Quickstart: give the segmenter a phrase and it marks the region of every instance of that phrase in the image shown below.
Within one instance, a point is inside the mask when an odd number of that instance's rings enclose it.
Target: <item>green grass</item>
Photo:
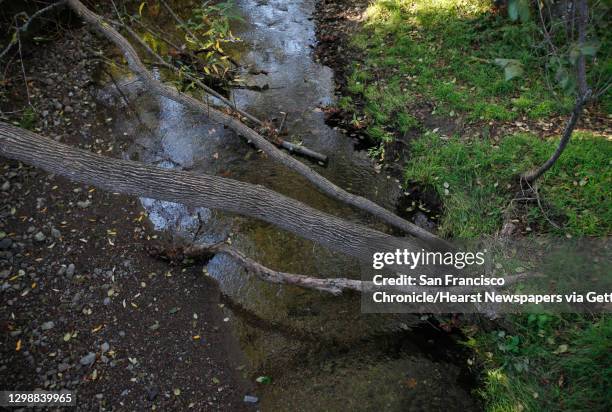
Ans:
[[[466,343],[483,362],[484,382],[479,392],[486,404],[486,410],[491,412],[550,411],[612,411],[612,398],[608,395],[612,387],[612,319],[606,315],[594,317],[582,315],[532,315],[514,315],[507,319],[512,323],[514,331],[468,332],[471,336]]]
[[[31,106],[27,106],[24,111],[19,121],[19,126],[25,129],[32,130],[37,120],[37,115],[35,111]]]
[[[397,120],[398,114],[413,113],[420,103],[426,101],[433,105],[435,114],[455,116],[460,115],[468,121],[512,121],[523,118],[539,119],[567,112],[573,102],[573,97],[554,92],[548,87],[543,67],[534,50],[534,38],[538,37],[535,23],[527,24],[512,23],[504,15],[491,13],[491,2],[486,0],[461,1],[451,0],[375,0],[367,9],[362,30],[352,38],[352,45],[363,51],[364,59],[355,64],[348,81],[348,92],[361,97],[365,102],[365,115],[374,131],[371,137],[388,139],[415,126]],[[493,63],[495,58],[516,59],[525,67],[523,76],[506,81],[503,70]]]
[[[439,229],[443,235],[465,238],[473,238],[499,230],[503,221],[504,213],[515,193],[509,188],[516,183],[518,174],[542,163],[553,152],[558,139],[544,141],[528,134],[518,134],[506,137],[497,145],[486,139],[460,139],[456,137],[445,140],[430,132],[415,140],[411,146],[411,157],[406,166],[405,176],[407,181],[414,181],[433,188],[443,200],[444,210]],[[534,204],[527,215],[528,224],[539,225],[543,231],[550,231],[579,236],[602,236],[612,233],[612,205],[608,194],[612,192],[612,169],[609,164],[612,157],[612,144],[606,138],[585,133],[576,133],[559,161],[541,180],[539,192],[543,206],[549,216],[564,224],[559,230],[548,224],[539,206]]]
[[[612,321],[609,316],[592,318],[582,315],[539,315],[511,315],[505,319],[511,331],[479,332],[469,334],[468,342],[481,366],[483,382],[476,392],[483,398],[487,412],[558,411],[612,411],[612,399],[609,395],[612,385]],[[515,193],[507,187],[517,181],[517,174],[544,161],[556,147],[557,139],[544,141],[532,135],[520,134],[508,136],[495,146],[489,139],[447,139],[429,131],[411,145],[412,156],[406,166],[406,180],[421,182],[436,191],[443,201],[444,209],[440,230],[445,234],[465,238],[473,238],[497,231],[502,224],[504,211]],[[612,144],[607,138],[586,133],[576,133],[559,161],[540,181],[540,196],[550,216],[566,218],[560,233],[581,236],[605,236],[611,233],[612,210],[608,194],[612,191]],[[541,225],[540,231],[558,231],[547,223],[539,207],[534,205],[527,217],[533,225]]]

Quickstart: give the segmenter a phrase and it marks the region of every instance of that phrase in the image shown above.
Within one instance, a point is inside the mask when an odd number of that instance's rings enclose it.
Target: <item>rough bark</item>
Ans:
[[[131,70],[148,86],[151,91],[184,105],[203,114],[213,121],[223,124],[248,140],[264,152],[272,159],[286,166],[303,176],[320,190],[331,197],[368,212],[389,224],[416,237],[426,243],[430,248],[439,249],[452,249],[451,245],[442,239],[427,231],[401,218],[368,199],[348,193],[314,171],[311,168],[283,152],[258,133],[234,117],[212,108],[190,96],[179,92],[155,79],[142,63],[136,52],[130,43],[98,15],[94,13],[77,0],[66,0],[71,8],[88,23],[119,47],[123,53]]]
[[[203,206],[232,212],[261,219],[300,236],[356,258],[364,263],[371,264],[373,253],[405,248],[413,250],[419,247],[411,239],[397,238],[324,213],[258,185],[254,185],[216,176],[198,175],[189,172],[164,169],[137,162],[109,158],[80,149],[71,147],[9,124],[0,121],[0,155],[18,160],[81,183],[91,184],[108,191],[181,203],[195,207]],[[225,243],[218,243],[213,245],[192,245],[182,250],[183,256],[194,257],[209,253],[223,253],[229,255],[262,280],[272,283],[291,285],[337,295],[346,291],[365,292],[381,290],[371,282],[345,278],[320,278],[276,271],[262,265]],[[387,287],[383,290],[403,293],[412,292],[435,291],[436,288],[416,286]],[[438,276],[453,269],[445,268],[443,273],[438,267],[421,267],[418,274]],[[524,274],[506,277],[506,285],[514,284],[529,276]],[[454,293],[470,293],[474,289],[467,287],[446,287]],[[408,267],[389,265],[387,269],[411,273]]]
[[[9,124],[0,122],[0,155],[22,161],[52,173],[64,176],[74,181],[93,185],[109,191],[175,202],[194,207],[205,207],[227,211],[263,220],[302,237],[318,243],[336,251],[344,253],[370,265],[374,252],[392,251],[398,249],[421,250],[422,246],[413,238],[398,238],[322,212],[297,201],[260,186],[221,177],[164,169],[137,162],[107,158],[90,152],[68,146]],[[388,267],[393,270],[408,271],[404,266]]]
[[[360,292],[362,287],[362,281],[345,278],[334,278],[330,279],[311,277],[303,275],[276,271],[262,265],[246,256],[241,252],[225,243],[219,243],[211,245],[193,245],[186,248],[182,251],[185,257],[198,257],[210,253],[220,253],[228,255],[237,261],[246,269],[257,276],[261,280],[271,283],[280,284],[286,284],[319,291],[332,294],[337,296],[348,290]]]

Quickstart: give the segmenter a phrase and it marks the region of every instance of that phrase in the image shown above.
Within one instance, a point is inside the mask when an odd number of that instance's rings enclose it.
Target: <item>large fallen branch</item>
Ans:
[[[374,252],[393,252],[397,249],[420,250],[421,246],[415,239],[395,237],[325,213],[259,185],[255,185],[217,176],[165,169],[137,162],[109,158],[63,144],[9,124],[0,121],[0,155],[21,161],[75,181],[93,185],[109,191],[180,203],[192,207],[205,207],[227,211],[263,220],[297,235],[353,257],[371,265]],[[405,266],[388,266],[394,271],[409,271]]]
[[[220,177],[164,169],[137,162],[109,158],[80,149],[74,148],[0,121],[0,155],[15,159],[82,183],[90,184],[109,191],[181,203],[194,207],[203,206],[232,212],[261,219],[300,236],[356,258],[371,265],[372,253],[390,251],[400,248],[415,249],[413,240],[394,237],[324,213],[263,187]],[[213,245],[192,245],[183,250],[183,255],[195,257],[208,253],[224,253],[235,259],[262,280],[273,283],[292,285],[338,295],[345,291],[369,292],[380,289],[371,282],[344,278],[326,279],[275,271],[262,265],[225,243],[218,243]],[[436,290],[429,287],[389,287],[383,289],[398,292],[419,292]],[[420,274],[431,276],[441,276],[440,267],[420,267]],[[472,293],[474,288],[462,287],[449,287],[444,289],[456,293]],[[528,277],[523,274],[506,277],[506,286]],[[391,270],[410,272],[405,266],[387,265]]]
[[[319,291],[329,293],[333,295],[339,295],[348,290],[360,292],[363,286],[362,281],[345,278],[334,278],[330,279],[313,277],[297,274],[276,271],[264,266],[243,254],[243,253],[224,242],[208,245],[192,245],[183,249],[182,252],[185,257],[198,257],[208,254],[215,254],[219,253],[228,255],[240,263],[244,268],[266,282],[278,284],[286,284]]]
[[[243,253],[224,242],[207,245],[191,245],[181,250],[183,257],[199,257],[206,255],[219,253],[228,255],[237,261],[246,269],[262,280],[270,283],[291,285],[323,292],[337,296],[346,291],[352,291],[360,293],[370,293],[376,291],[386,291],[396,293],[420,293],[425,292],[434,293],[442,287],[408,286],[377,286],[373,282],[344,278],[320,278],[290,273],[276,271],[265,266],[244,255]],[[483,287],[479,288],[460,286],[446,286],[444,290],[459,294],[468,294],[484,290],[494,289],[494,287]],[[539,276],[537,275],[520,274],[504,277],[506,287],[517,283],[529,277]]]
[[[452,247],[447,242],[431,233],[407,221],[369,200],[352,194],[340,188],[314,171],[309,167],[278,149],[266,139],[236,118],[210,107],[194,98],[160,82],[146,69],[132,45],[120,34],[99,16],[91,11],[78,0],[66,0],[71,8],[88,23],[99,31],[121,49],[131,70],[148,86],[151,91],[184,105],[203,114],[213,121],[221,123],[247,139],[271,158],[303,176],[321,191],[334,198],[368,212],[388,223],[412,235],[426,243],[430,248],[439,249],[448,249]]]

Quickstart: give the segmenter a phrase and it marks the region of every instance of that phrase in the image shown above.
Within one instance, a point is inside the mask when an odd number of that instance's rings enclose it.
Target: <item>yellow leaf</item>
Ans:
[[[22,342],[21,339],[19,339],[16,344],[16,351],[20,351],[22,346]]]
[[[97,332],[102,329],[103,325],[102,324],[98,326],[93,329],[92,328],[92,333],[93,333]]]
[[[140,5],[138,11],[140,16],[142,17],[142,13],[143,9],[146,4],[147,3],[143,1]]]

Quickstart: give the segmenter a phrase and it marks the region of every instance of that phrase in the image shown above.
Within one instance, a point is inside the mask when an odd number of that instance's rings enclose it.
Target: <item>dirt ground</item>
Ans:
[[[78,185],[17,162],[0,159],[0,388],[13,390],[68,389],[77,391],[77,410],[254,410],[257,404],[245,402],[245,395],[254,395],[252,386],[243,376],[238,345],[230,330],[231,317],[222,306],[217,286],[203,274],[201,266],[181,267],[152,257],[146,250],[158,237],[149,227],[138,199],[99,191],[92,187]],[[82,28],[74,27],[58,33],[54,40],[35,50],[23,49],[23,70],[18,56],[9,61],[3,81],[0,105],[2,121],[18,122],[59,141],[118,158],[130,137],[108,134],[106,108],[95,103],[92,93],[100,57],[101,41]],[[33,117],[25,110],[28,99],[38,113]]]

